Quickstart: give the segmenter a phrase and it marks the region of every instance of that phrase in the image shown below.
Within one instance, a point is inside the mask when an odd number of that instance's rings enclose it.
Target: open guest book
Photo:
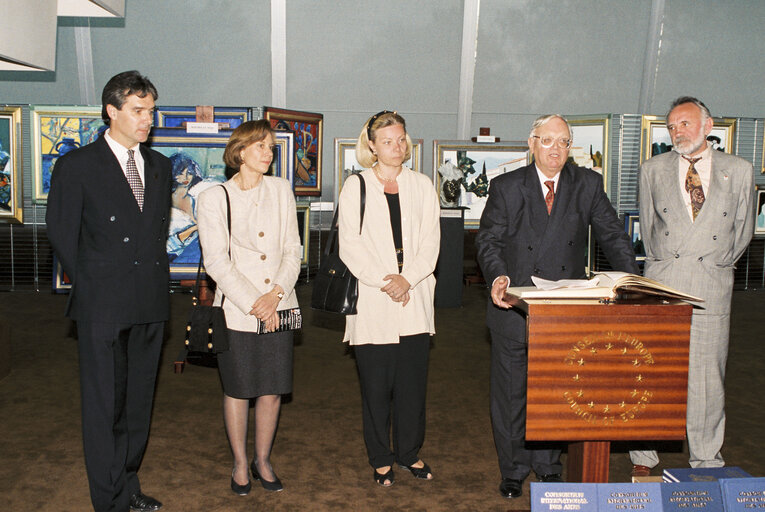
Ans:
[[[507,302],[529,299],[615,299],[618,295],[627,294],[636,294],[653,295],[668,298],[703,303],[703,299],[684,293],[669,287],[657,281],[637,275],[623,272],[597,272],[592,279],[550,281],[538,278],[532,277],[535,286],[525,287],[509,287],[505,292]]]

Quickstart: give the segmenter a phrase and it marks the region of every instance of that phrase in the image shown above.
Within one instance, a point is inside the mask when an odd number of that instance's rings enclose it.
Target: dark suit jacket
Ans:
[[[535,165],[533,164],[498,177],[491,181],[488,199],[481,220],[476,242],[478,262],[489,285],[500,275],[510,276],[511,286],[532,286],[531,276],[551,280],[584,278],[589,227],[612,265],[616,270],[637,273],[638,269],[629,237],[604,191],[602,176],[593,171],[567,163],[561,171],[552,212],[548,215]],[[505,330],[517,325],[517,312],[504,310],[490,304],[486,320],[490,329]]]
[[[62,156],[55,164],[48,199],[46,218],[48,237],[66,272],[73,281],[66,315],[75,320],[134,324],[166,321],[169,313],[169,271],[166,247],[169,216],[171,167],[169,159],[159,153],[141,146],[140,150],[145,164],[144,211],[140,211],[120,164],[102,135],[97,141]]]

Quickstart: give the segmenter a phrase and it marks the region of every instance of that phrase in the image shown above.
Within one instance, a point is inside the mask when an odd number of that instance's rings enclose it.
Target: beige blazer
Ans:
[[[694,314],[728,314],[730,310],[735,264],[747,247],[753,235],[755,211],[754,200],[754,177],[752,165],[744,159],[717,151],[712,151],[712,168],[709,189],[705,190],[706,200],[695,222],[691,220],[685,208],[678,180],[678,154],[673,151],[649,158],[640,168],[640,229],[646,252],[645,275],[677,289],[704,299],[700,309],[694,309]]]
[[[404,167],[398,179],[401,214],[404,263],[401,274],[411,284],[410,301],[406,306],[392,301],[381,289],[388,282],[383,280],[384,275],[399,273],[387,201],[384,195],[384,189],[372,170],[362,171],[366,185],[366,203],[363,230],[359,236],[359,216],[360,194],[358,177],[350,177],[345,181],[339,199],[339,243],[340,257],[359,281],[359,296],[356,315],[347,315],[344,339],[352,345],[367,344],[398,344],[400,336],[424,333],[434,334],[434,300],[435,278],[433,274],[437,260],[440,246],[439,201],[432,183],[428,177]]]
[[[217,284],[214,304],[220,304],[222,293],[227,297],[223,306],[228,327],[240,331],[257,331],[259,323],[256,317],[248,314],[257,299],[278,284],[284,289],[285,295],[277,307],[278,311],[299,306],[293,289],[300,273],[301,252],[294,196],[289,182],[282,178],[264,176],[262,182],[252,190],[241,191],[232,178],[223,184],[230,196],[232,217],[231,258],[228,254],[228,235],[225,193],[220,186],[211,187],[200,194],[197,211],[199,236],[204,258],[205,269]]]

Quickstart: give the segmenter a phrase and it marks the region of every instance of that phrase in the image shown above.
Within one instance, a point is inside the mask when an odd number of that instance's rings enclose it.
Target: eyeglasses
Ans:
[[[557,140],[552,137],[542,137],[534,135],[533,138],[539,139],[542,147],[545,148],[552,148],[553,144],[557,144],[558,146],[566,149],[570,148],[572,142],[571,139],[563,138]]]

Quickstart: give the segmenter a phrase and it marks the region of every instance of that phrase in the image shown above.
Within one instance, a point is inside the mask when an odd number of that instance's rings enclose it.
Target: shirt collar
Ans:
[[[535,163],[535,168],[537,172],[538,177],[543,188],[547,187],[544,185],[545,181],[553,181],[555,184],[555,188],[557,191],[557,186],[560,176],[560,171],[554,177],[550,178],[543,174],[539,168]]]
[[[105,139],[112,151],[118,158],[120,161],[128,159],[127,153],[128,149],[133,149],[137,155],[139,151],[140,144],[136,144],[133,148],[126,148],[121,144],[111,137],[110,133],[110,129],[108,129],[104,134]]]

